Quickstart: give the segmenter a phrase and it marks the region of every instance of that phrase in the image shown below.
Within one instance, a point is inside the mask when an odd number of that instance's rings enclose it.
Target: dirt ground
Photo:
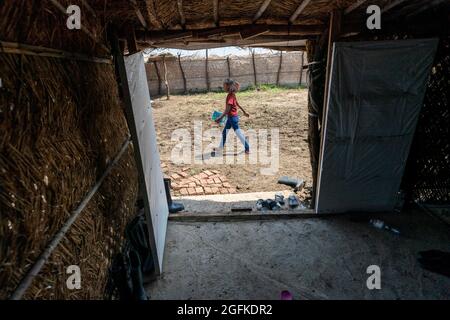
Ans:
[[[221,128],[211,120],[211,115],[214,110],[223,111],[226,93],[213,93],[171,96],[169,101],[164,97],[154,99],[152,103],[161,159],[165,173],[169,176],[182,170],[194,175],[205,170],[219,170],[228,180],[238,193],[265,191],[279,191],[289,188],[276,182],[280,176],[293,176],[306,180],[306,187],[304,192],[298,195],[302,198],[306,198],[312,182],[309,152],[307,140],[307,89],[290,89],[272,88],[270,89],[239,92],[237,96],[239,102],[251,115],[247,118],[240,113],[240,125],[244,132],[248,129],[265,129],[278,128],[280,137],[279,170],[275,175],[262,175],[260,168],[267,168],[268,164],[250,164],[247,154],[245,164],[191,164],[176,165],[171,160],[171,152],[178,142],[172,140],[172,134],[174,130],[183,128],[189,130],[193,138],[194,126],[194,121],[201,120],[203,124],[203,130],[214,128]],[[227,142],[236,136],[230,131]],[[238,148],[243,148],[237,139]],[[254,152],[254,145],[250,152]],[[192,137],[192,146],[195,141]]]

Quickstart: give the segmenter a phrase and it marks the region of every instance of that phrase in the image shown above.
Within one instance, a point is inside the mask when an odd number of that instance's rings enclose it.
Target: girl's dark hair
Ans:
[[[224,80],[224,85],[225,83],[228,87],[228,91],[231,92],[237,92],[239,90],[240,84],[236,81],[232,79],[228,78]]]

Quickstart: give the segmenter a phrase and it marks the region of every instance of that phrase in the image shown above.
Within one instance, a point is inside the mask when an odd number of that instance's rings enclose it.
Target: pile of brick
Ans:
[[[188,173],[189,169],[184,169],[170,175],[172,190],[174,190],[174,194],[183,196],[190,195],[226,194],[236,193],[236,189],[229,183],[226,177],[217,170],[205,170],[192,176]]]

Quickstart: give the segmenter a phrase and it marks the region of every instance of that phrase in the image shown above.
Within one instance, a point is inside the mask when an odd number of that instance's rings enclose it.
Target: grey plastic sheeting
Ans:
[[[321,152],[318,185],[318,194],[316,200],[316,212],[381,211],[390,211],[394,209],[407,158],[423,101],[427,83],[438,42],[437,39],[344,43],[334,43],[328,102],[325,112],[324,137]]]

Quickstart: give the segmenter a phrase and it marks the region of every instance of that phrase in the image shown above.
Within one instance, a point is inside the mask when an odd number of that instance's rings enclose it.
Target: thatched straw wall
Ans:
[[[128,130],[118,92],[113,65],[35,56],[2,53],[0,48],[0,76],[2,80],[0,91],[0,300],[8,297],[45,247],[100,176],[119,150],[128,134]],[[137,176],[134,164],[133,151],[130,147],[69,231],[25,294],[24,298],[53,299],[103,298],[111,258],[121,245],[124,226],[134,213],[134,205],[137,192]],[[48,1],[17,0],[7,2],[0,7],[0,40],[30,44],[101,56],[105,55],[104,50],[83,32],[71,32],[66,29],[64,16]],[[81,290],[69,290],[66,286],[66,267],[77,264],[81,269]],[[90,22],[87,14],[86,26],[99,34],[99,43],[107,44],[102,39],[102,26]]]
[[[112,66],[45,58],[0,54],[0,70],[3,80],[3,89],[0,95],[1,116],[0,165],[0,210],[1,214],[0,227],[1,250],[0,297],[5,299],[51,238],[62,225],[70,213],[92,186],[118,151],[128,132],[118,97]],[[100,298],[105,284],[106,274],[112,252],[117,250],[125,223],[133,212],[137,183],[131,148],[66,237],[27,294],[27,298]],[[65,269],[72,263],[81,267],[83,289],[72,292],[65,287]]]

